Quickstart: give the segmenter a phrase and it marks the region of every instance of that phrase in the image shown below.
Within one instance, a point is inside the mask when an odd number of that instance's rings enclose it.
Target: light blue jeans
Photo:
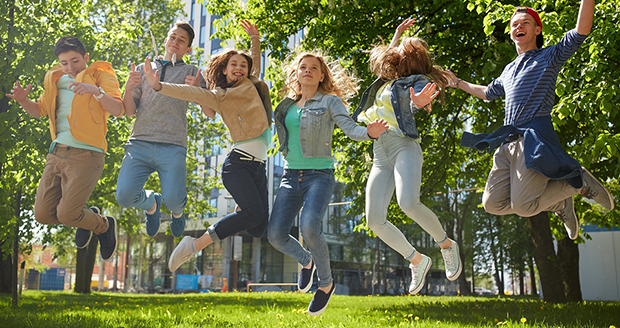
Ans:
[[[398,136],[393,130],[386,130],[374,143],[374,161],[369,177],[366,190],[366,204],[365,208],[368,226],[384,242],[408,260],[414,257],[416,251],[406,238],[402,232],[386,219],[388,207],[395,189],[398,204],[405,214],[411,218],[421,227],[433,237],[436,242],[441,243],[446,240],[446,233],[437,217],[433,212],[420,202],[421,172],[423,161],[422,149],[417,141],[411,138]]]
[[[129,140],[125,146],[125,154],[118,177],[116,195],[117,202],[124,207],[133,207],[150,211],[155,201],[153,190],[144,190],[144,185],[152,173],[156,171],[159,177],[164,204],[174,214],[178,215],[183,213],[187,201],[186,182],[186,148],[177,145],[136,140]]]
[[[330,286],[333,280],[331,273],[329,251],[322,230],[322,221],[325,214],[335,186],[334,174],[332,169],[310,169],[306,170],[286,169],[283,176],[273,208],[268,226],[268,239],[274,248],[298,261],[303,266],[307,266],[313,259],[316,266],[319,288]],[[310,250],[306,250],[295,237],[290,235],[290,228],[303,205],[300,220],[301,233]]]

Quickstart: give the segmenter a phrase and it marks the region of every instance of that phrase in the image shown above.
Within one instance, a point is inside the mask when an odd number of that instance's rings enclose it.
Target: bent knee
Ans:
[[[140,193],[135,190],[127,188],[119,188],[117,185],[117,189],[115,194],[117,202],[117,203],[123,207],[129,208],[134,206],[136,202],[139,197]]]

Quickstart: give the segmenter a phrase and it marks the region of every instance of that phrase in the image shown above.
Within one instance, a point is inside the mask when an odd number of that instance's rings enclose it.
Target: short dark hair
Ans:
[[[71,36],[64,36],[59,39],[56,44],[54,50],[54,54],[58,57],[60,54],[65,53],[70,51],[74,51],[78,53],[83,56],[87,53],[84,45],[77,37]]]
[[[187,32],[189,37],[188,42],[188,47],[191,47],[194,37],[195,37],[195,33],[193,28],[192,25],[185,21],[181,20],[177,20],[175,23],[175,27],[177,27],[183,29]]]

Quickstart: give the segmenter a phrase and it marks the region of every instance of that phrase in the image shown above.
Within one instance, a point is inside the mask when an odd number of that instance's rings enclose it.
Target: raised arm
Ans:
[[[258,31],[257,25],[251,23],[247,20],[241,20],[241,24],[245,31],[251,39],[250,55],[252,58],[253,63],[252,70],[249,74],[257,78],[260,78],[261,62],[261,48],[260,35]]]
[[[11,94],[6,94],[6,96],[17,101],[24,109],[27,113],[36,118],[42,117],[39,111],[38,103],[34,102],[27,97],[32,87],[32,84],[28,84],[27,88],[25,90],[20,84],[17,80],[16,84],[11,91]]]
[[[218,112],[219,106],[219,98],[216,91],[206,89],[189,85],[181,84],[165,83],[159,82],[159,71],[153,72],[153,70],[148,56],[145,60],[144,69],[145,78],[148,83],[153,89],[155,91],[163,95],[182,100],[192,102],[198,105],[211,108],[216,112]]]
[[[576,30],[579,34],[583,35],[587,35],[590,33],[593,22],[594,4],[594,0],[582,0],[579,12],[577,21]]]
[[[467,92],[472,95],[479,98],[484,100],[488,100],[485,93],[488,87],[467,82],[461,79],[456,77],[454,73],[449,70],[446,70],[450,76],[450,83],[447,85],[450,87],[457,88]]]
[[[398,26],[389,46],[392,47],[398,47],[399,43],[399,40],[403,32],[411,27],[416,22],[415,18],[407,18]]]
[[[132,63],[130,72],[127,80],[125,86],[123,98],[123,103],[125,107],[125,114],[129,117],[135,116],[136,112],[136,104],[133,97],[133,92],[134,88],[140,84],[141,76],[140,72],[136,70],[135,64]]]

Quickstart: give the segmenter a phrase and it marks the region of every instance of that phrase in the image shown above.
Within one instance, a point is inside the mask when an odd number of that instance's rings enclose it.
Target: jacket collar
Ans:
[[[110,63],[102,61],[96,61],[86,67],[86,69],[79,73],[76,77],[76,81],[80,82],[83,80],[83,76],[86,74],[90,75],[99,70],[105,71],[116,75],[112,68]],[[51,82],[56,83],[61,76],[65,75],[60,64],[56,64],[55,66],[51,68],[49,72],[52,74],[48,75],[52,78]]]

